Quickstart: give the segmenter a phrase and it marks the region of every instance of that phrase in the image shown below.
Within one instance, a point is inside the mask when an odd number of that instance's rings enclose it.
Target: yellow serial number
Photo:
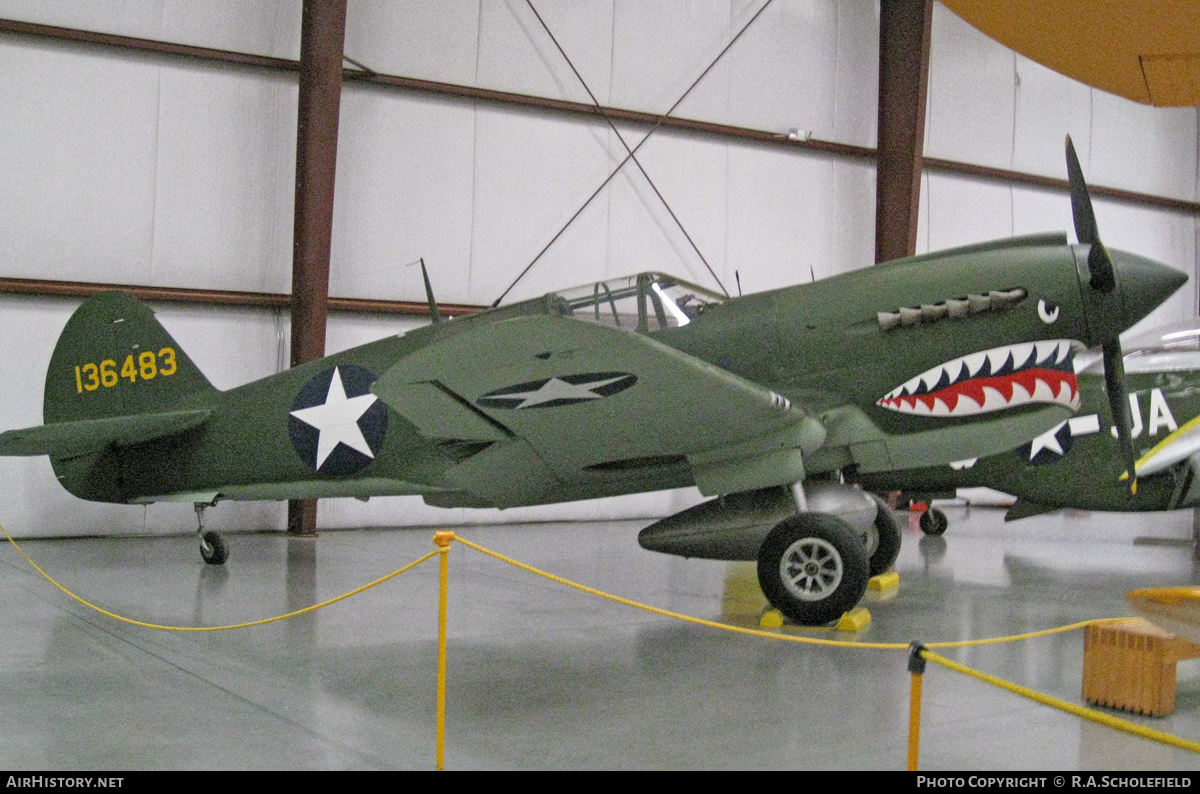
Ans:
[[[139,353],[136,358],[133,354],[128,355],[118,370],[116,360],[108,359],[97,363],[88,363],[74,367],[77,392],[94,391],[102,387],[109,388],[117,386],[121,378],[126,378],[131,384],[140,380],[151,380],[158,376],[171,376],[177,372],[176,353],[172,347],[164,347],[156,354],[149,350]]]

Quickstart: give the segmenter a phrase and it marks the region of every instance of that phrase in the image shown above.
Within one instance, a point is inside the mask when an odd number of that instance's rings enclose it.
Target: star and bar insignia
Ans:
[[[497,409],[522,409],[556,407],[595,400],[614,395],[631,387],[637,382],[637,375],[619,372],[606,372],[558,376],[509,386],[486,394],[478,398],[476,402],[480,407]]]

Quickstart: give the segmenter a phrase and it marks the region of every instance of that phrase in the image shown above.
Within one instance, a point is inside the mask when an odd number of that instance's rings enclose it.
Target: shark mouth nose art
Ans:
[[[1048,340],[1003,346],[957,358],[932,368],[902,384],[875,403],[882,408],[908,414],[954,417],[994,412],[1032,403],[1055,403],[1075,409],[1079,408],[1079,391],[1073,364],[1076,343],[1069,340]]]

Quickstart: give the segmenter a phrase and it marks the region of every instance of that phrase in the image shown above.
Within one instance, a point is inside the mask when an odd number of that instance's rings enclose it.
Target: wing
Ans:
[[[823,425],[775,392],[644,336],[592,323],[549,315],[534,315],[474,326],[429,344],[386,370],[372,390],[427,437],[462,450],[477,451],[451,470],[467,490],[493,504],[504,506],[544,501],[539,490],[652,475],[657,470],[686,467],[703,494],[720,494],[792,482],[804,478],[804,456],[825,442]]]

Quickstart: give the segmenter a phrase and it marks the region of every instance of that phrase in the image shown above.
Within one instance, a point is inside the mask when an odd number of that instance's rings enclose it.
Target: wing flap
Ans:
[[[110,446],[127,446],[178,434],[201,425],[212,414],[210,409],[188,411],[177,411],[55,423],[29,428],[8,431],[0,434],[0,456],[19,456],[52,455],[58,457],[72,457],[102,450]]]

